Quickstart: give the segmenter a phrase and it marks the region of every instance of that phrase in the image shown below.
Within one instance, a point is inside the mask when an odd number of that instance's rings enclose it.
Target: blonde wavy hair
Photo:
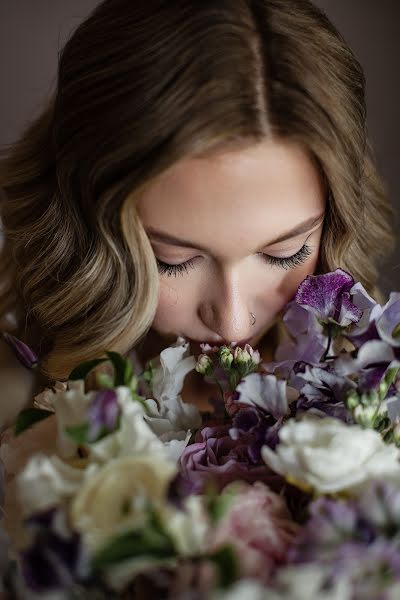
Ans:
[[[124,354],[147,335],[155,313],[158,294],[158,272],[152,248],[136,212],[137,199],[154,178],[182,158],[207,156],[240,144],[255,144],[273,134],[300,143],[314,157],[328,184],[329,196],[318,268],[319,273],[341,267],[349,271],[375,298],[378,262],[393,249],[392,212],[376,170],[367,134],[363,71],[348,45],[325,15],[307,0],[105,0],[78,26],[60,53],[56,90],[40,114],[26,129],[18,141],[3,150],[0,163],[1,217],[4,239],[0,259],[0,316],[2,327],[29,343],[41,356],[43,373],[51,379],[65,379],[72,368],[111,349]],[[6,317],[11,311],[17,316],[14,325]]]

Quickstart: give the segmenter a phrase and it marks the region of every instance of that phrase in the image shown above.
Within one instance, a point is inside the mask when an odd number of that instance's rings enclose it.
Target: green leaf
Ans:
[[[86,444],[87,442],[87,435],[89,430],[89,426],[88,422],[83,424],[66,426],[64,430],[71,439],[79,445]]]
[[[132,380],[134,376],[134,373],[132,364],[130,360],[126,358],[125,364],[124,379],[125,385],[130,386],[131,386]]]
[[[54,414],[54,412],[42,409],[34,408],[29,408],[20,412],[17,417],[14,429],[14,435],[16,436],[32,426],[36,423],[45,419],[49,417]]]
[[[148,556],[159,559],[162,558],[173,558],[176,554],[171,540],[161,531],[157,531],[152,528],[147,528],[143,530],[124,533],[115,538],[95,555],[92,564],[94,570],[100,570],[112,565],[117,564],[127,559]]]
[[[99,359],[95,359],[82,363],[72,370],[67,380],[84,380],[90,371],[98,365],[106,361],[106,358],[101,358]]]
[[[225,545],[212,554],[210,558],[215,564],[218,570],[218,582],[220,587],[226,588],[233,584],[238,579],[239,573],[237,556],[232,546],[228,545]]]
[[[106,353],[114,368],[114,387],[125,385],[125,379],[126,365],[127,361],[121,354],[111,351],[106,352]]]
[[[223,494],[219,491],[215,481],[214,482],[211,478],[207,483],[203,492],[206,499],[207,509],[210,517],[213,523],[216,523],[224,517],[235,499],[238,492],[238,485],[232,485],[228,491],[224,489]]]

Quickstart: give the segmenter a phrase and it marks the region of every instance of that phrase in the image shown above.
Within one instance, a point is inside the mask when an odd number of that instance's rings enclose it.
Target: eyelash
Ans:
[[[276,266],[285,269],[294,268],[304,263],[312,253],[310,245],[304,244],[302,248],[295,254],[290,257],[283,258],[273,257],[263,253],[261,253],[266,262],[272,266]],[[160,274],[170,276],[174,275],[175,276],[187,274],[189,268],[194,269],[194,260],[189,260],[183,263],[174,265],[163,262],[156,258]]]

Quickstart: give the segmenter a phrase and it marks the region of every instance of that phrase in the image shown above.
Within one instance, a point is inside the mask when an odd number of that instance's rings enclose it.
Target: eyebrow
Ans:
[[[151,227],[146,230],[147,235],[155,241],[180,247],[197,249],[208,252],[208,250],[195,242],[176,237]],[[263,245],[262,248],[274,245],[298,236],[309,231],[323,219],[324,212],[316,217],[312,217],[301,223],[272,241]]]

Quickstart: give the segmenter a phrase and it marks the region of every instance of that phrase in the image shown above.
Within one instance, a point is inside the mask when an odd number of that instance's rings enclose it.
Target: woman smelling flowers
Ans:
[[[19,370],[7,345],[1,340],[0,373],[2,428],[11,423],[20,408],[30,403],[43,384],[66,380],[72,368],[109,350],[131,354],[139,368],[181,336],[189,342],[192,355],[200,352],[200,343],[257,346],[264,361],[272,358],[278,337],[281,312],[306,276],[343,268],[377,298],[377,266],[392,246],[391,212],[376,171],[366,133],[363,71],[344,40],[321,11],[307,0],[170,1],[166,2],[109,0],[100,3],[70,37],[60,55],[56,89],[41,112],[15,144],[4,153],[0,166],[0,184],[4,192],[0,204],[4,240],[0,261],[0,327],[27,343],[40,357],[40,367],[28,377],[22,366]],[[217,392],[195,372],[186,378],[181,397],[201,408],[211,408],[208,399]],[[9,479],[23,460],[24,448],[15,443],[14,467],[7,470]]]

